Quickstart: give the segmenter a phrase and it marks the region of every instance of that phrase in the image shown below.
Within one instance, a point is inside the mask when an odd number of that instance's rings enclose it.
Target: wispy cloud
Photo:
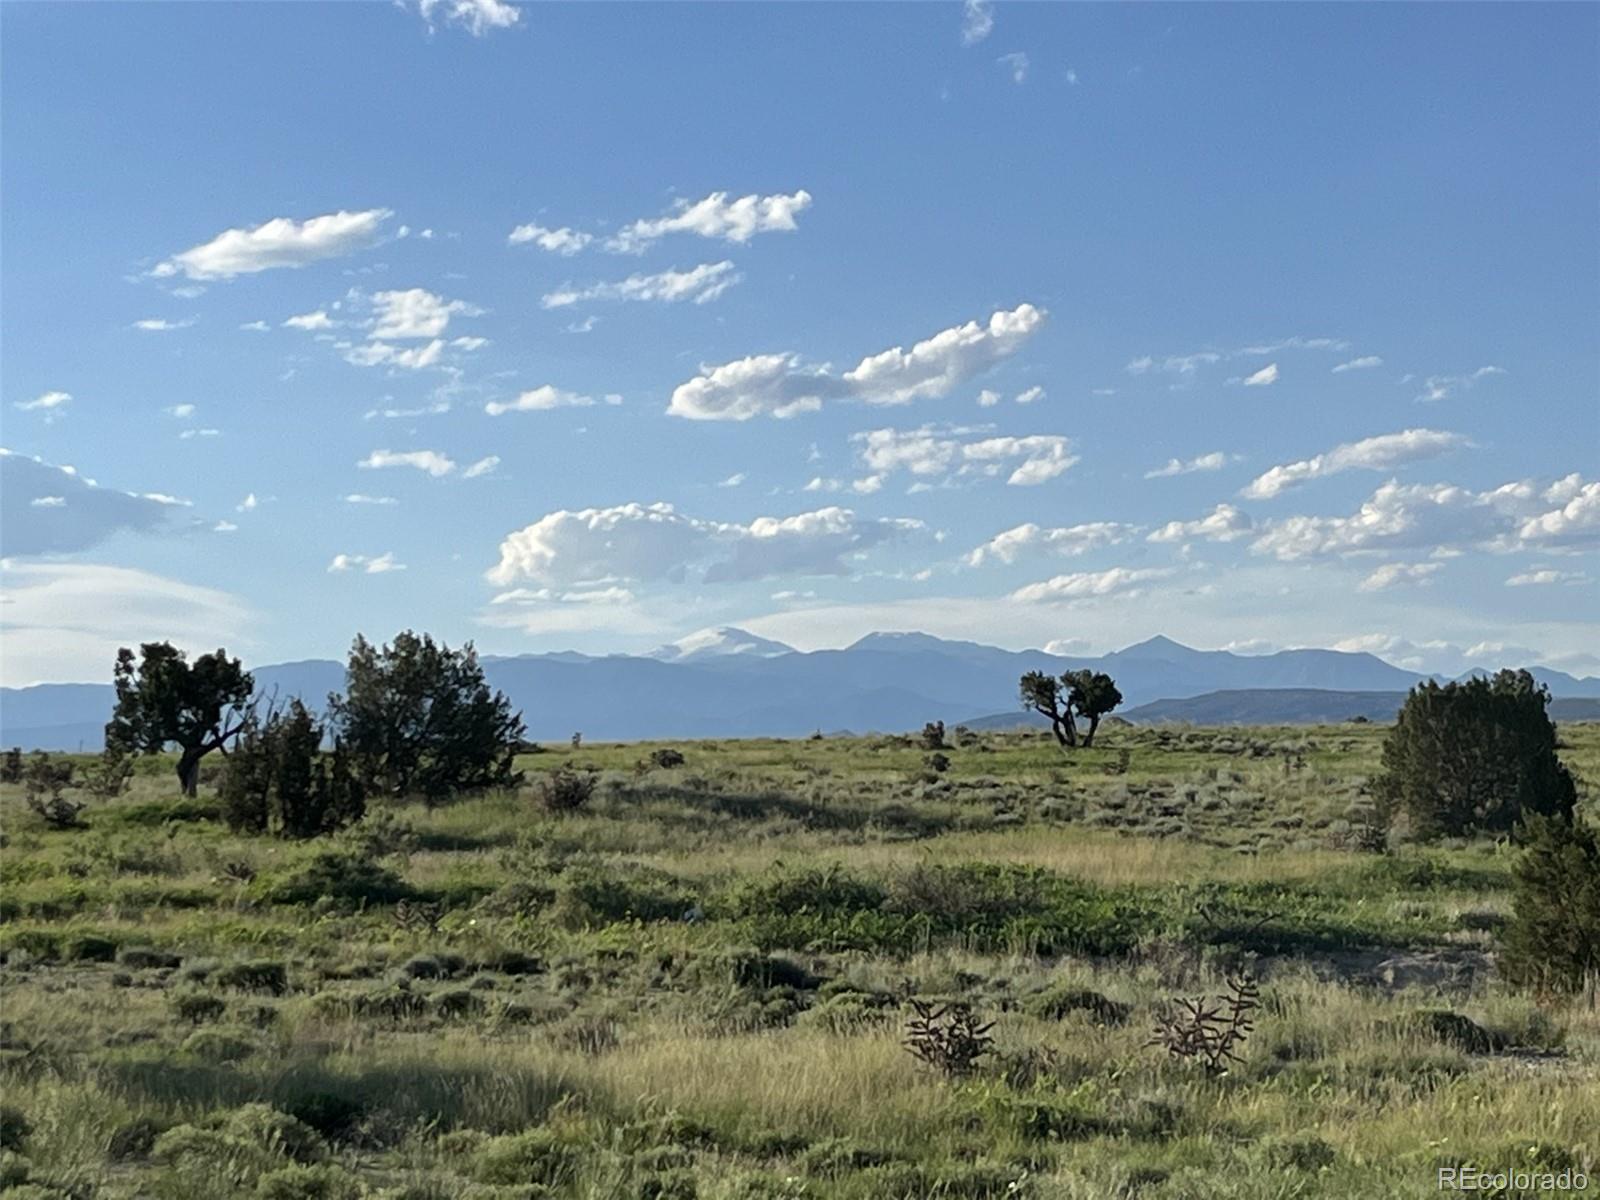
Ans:
[[[702,264],[685,271],[673,269],[653,274],[634,274],[621,281],[599,283],[580,288],[568,284],[542,296],[540,305],[547,309],[566,307],[580,302],[603,301],[653,301],[672,302],[691,300],[697,304],[704,304],[716,299],[742,279],[731,261]]]
[[[1020,85],[1026,82],[1030,68],[1030,61],[1028,55],[1023,52],[1012,52],[998,57],[997,62],[1006,69],[1015,84]]]
[[[1439,375],[1429,376],[1424,383],[1424,389],[1415,399],[1420,402],[1438,402],[1448,398],[1456,392],[1469,389],[1485,378],[1508,373],[1504,368],[1492,365],[1486,365],[1464,375]]]
[[[1429,583],[1432,576],[1442,569],[1442,564],[1437,562],[1420,563],[1390,563],[1382,565],[1370,573],[1358,586],[1359,590],[1365,592],[1379,591],[1406,584],[1417,585]]]
[[[622,404],[622,396],[615,394],[607,394],[601,398],[568,391],[547,384],[524,392],[513,401],[491,401],[485,405],[485,410],[491,417],[513,412],[548,411],[563,408],[578,408],[591,407],[602,403],[613,406]]]
[[[994,25],[993,7],[990,0],[964,0],[961,39],[963,46],[973,46],[985,40],[992,32]]]
[[[1229,460],[1228,455],[1221,451],[1215,451],[1187,460],[1172,458],[1162,467],[1145,472],[1144,479],[1172,477],[1191,473],[1216,471],[1226,466]]]
[[[1357,370],[1372,369],[1383,365],[1383,359],[1375,354],[1356,358],[1339,363],[1332,368],[1332,373],[1342,373]]]
[[[1450,432],[1418,428],[1373,437],[1342,445],[1312,458],[1273,467],[1250,483],[1241,493],[1249,499],[1270,499],[1290,488],[1307,481],[1355,469],[1388,470],[1404,464],[1436,457],[1471,444],[1463,435]]]

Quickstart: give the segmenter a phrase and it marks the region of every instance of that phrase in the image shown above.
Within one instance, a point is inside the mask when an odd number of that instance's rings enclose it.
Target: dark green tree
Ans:
[[[1525,819],[1521,831],[1524,850],[1513,869],[1513,912],[1502,939],[1499,969],[1512,983],[1548,994],[1586,993],[1589,1007],[1594,1009],[1600,985],[1600,832],[1577,816],[1570,821],[1536,814]]]
[[[1556,729],[1546,713],[1550,693],[1527,672],[1506,670],[1489,679],[1477,678],[1441,685],[1428,681],[1412,689],[1383,748],[1382,772],[1375,782],[1375,793],[1390,823],[1403,818],[1417,838],[1510,832],[1520,819],[1536,813],[1571,819],[1577,794],[1572,776],[1556,755]]]
[[[1105,673],[1083,670],[1065,672],[1061,679],[1067,690],[1067,701],[1069,708],[1088,721],[1088,728],[1083,737],[1083,747],[1091,747],[1101,719],[1120,705],[1123,698],[1111,677]]]
[[[1066,672],[1058,678],[1039,671],[1028,672],[1020,678],[1019,697],[1023,707],[1039,713],[1048,719],[1058,744],[1064,748],[1072,748],[1080,744],[1077,718],[1082,717],[1090,723],[1080,742],[1085,747],[1092,746],[1093,739],[1102,718],[1122,703],[1122,696],[1109,674],[1084,670]]]
[[[1019,695],[1022,706],[1046,717],[1050,722],[1052,731],[1059,745],[1064,748],[1076,747],[1078,741],[1076,725],[1070,704],[1065,702],[1061,680],[1044,672],[1029,671],[1020,678]]]
[[[525,730],[519,714],[513,714],[507,697],[490,689],[471,643],[457,651],[406,630],[380,649],[358,635],[350,653],[345,694],[329,696],[329,711],[333,727],[362,783],[370,790],[398,796],[420,794],[432,803],[456,792],[515,785],[521,778],[513,771],[514,754]]]
[[[258,833],[273,832],[288,838],[310,838],[335,831],[360,819],[365,812],[364,790],[353,774],[343,748],[336,745],[330,756],[321,750],[326,731],[297,698],[283,711],[270,710],[264,719],[251,714],[224,771],[219,790],[224,819],[234,831]]]
[[[237,658],[229,659],[222,648],[188,662],[184,653],[166,642],[142,644],[138,660],[128,648],[119,649],[114,675],[116,702],[112,719],[106,726],[106,745],[127,753],[159,754],[169,743],[180,747],[176,772],[184,795],[195,796],[201,758],[215,750],[224,750],[243,728],[254,681]]]

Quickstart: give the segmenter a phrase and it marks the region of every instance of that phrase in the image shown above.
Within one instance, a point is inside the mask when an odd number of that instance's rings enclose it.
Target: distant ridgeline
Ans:
[[[1112,674],[1126,701],[1115,715],[1136,723],[1187,721],[1204,724],[1327,723],[1355,718],[1392,721],[1410,687],[1423,678],[1367,654],[1306,648],[1258,656],[1194,650],[1160,636],[1099,658],[1071,658],[1034,651],[1017,652],[917,633],[873,633],[845,649],[802,652],[737,629],[707,630],[643,656],[590,656],[571,652],[482,659],[488,681],[521,708],[530,739],[564,743],[575,730],[594,740],[770,736],[912,730],[933,719],[985,729],[1034,726],[1016,698],[1021,673],[1087,668]],[[110,682],[0,689],[0,745],[54,750],[98,750],[114,702]],[[328,659],[252,667],[259,693],[301,698],[316,710],[344,686],[344,664]],[[1600,720],[1600,680],[1532,667],[1556,698],[1550,712],[1556,720]]]

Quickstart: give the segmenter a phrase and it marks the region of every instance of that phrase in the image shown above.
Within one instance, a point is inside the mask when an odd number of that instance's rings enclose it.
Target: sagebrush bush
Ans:
[[[573,812],[585,806],[592,797],[597,785],[598,775],[593,771],[576,768],[569,764],[565,764],[539,778],[535,786],[536,794],[541,805],[549,812],[558,813]]]

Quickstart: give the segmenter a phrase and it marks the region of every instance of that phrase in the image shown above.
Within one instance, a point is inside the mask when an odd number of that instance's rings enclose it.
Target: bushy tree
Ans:
[[[1526,671],[1504,671],[1494,676],[1439,685],[1430,681],[1412,689],[1383,748],[1381,772],[1374,789],[1390,823],[1403,817],[1415,837],[1424,838],[1510,832],[1520,819],[1532,814],[1549,814],[1570,821],[1577,794],[1572,776],[1556,755],[1556,729],[1545,712],[1551,695]]]
[[[1123,698],[1111,677],[1105,673],[1082,670],[1065,672],[1061,680],[1067,688],[1068,707],[1090,723],[1082,741],[1085,747],[1090,747],[1102,718],[1120,705]]]
[[[170,742],[178,745],[180,753],[176,769],[183,793],[190,796],[196,795],[200,762],[205,755],[226,747],[243,729],[254,680],[237,658],[229,659],[222,648],[188,662],[184,653],[166,642],[142,644],[137,662],[131,649],[120,648],[114,672],[116,707],[106,730],[106,745],[128,753],[160,753]]]
[[[86,806],[63,796],[64,789],[74,786],[74,765],[69,761],[53,760],[47,752],[38,751],[30,756],[22,777],[27,805],[53,829],[65,829],[77,827],[80,823],[80,815]]]
[[[331,755],[322,753],[325,730],[297,698],[285,711],[271,711],[262,719],[252,712],[233,752],[229,755],[219,789],[224,819],[236,832],[274,832],[283,837],[307,838],[333,832],[360,819],[365,810],[363,785],[355,778],[343,748],[336,745]]]
[[[1082,737],[1082,745],[1090,747],[1101,719],[1122,703],[1122,696],[1109,674],[1084,670],[1064,672],[1059,678],[1035,670],[1024,674],[1019,681],[1019,697],[1023,707],[1039,713],[1049,719],[1054,737],[1064,749],[1079,745],[1078,716],[1087,719],[1090,724]]]
[[[943,720],[925,723],[921,736],[922,748],[932,751],[936,751],[949,748],[946,739],[945,725]]]
[[[489,688],[472,644],[454,650],[406,630],[380,649],[358,635],[348,658],[346,694],[329,696],[329,711],[333,727],[363,784],[370,790],[400,796],[419,793],[432,802],[454,793],[516,784],[520,777],[513,771],[514,754],[525,730],[519,714],[513,714],[508,698]]]
[[[1522,824],[1523,853],[1513,869],[1513,914],[1504,932],[1500,969],[1513,983],[1545,993],[1587,993],[1589,1007],[1594,1009],[1600,985],[1600,832],[1577,816],[1569,821],[1553,816],[1532,815]]]

